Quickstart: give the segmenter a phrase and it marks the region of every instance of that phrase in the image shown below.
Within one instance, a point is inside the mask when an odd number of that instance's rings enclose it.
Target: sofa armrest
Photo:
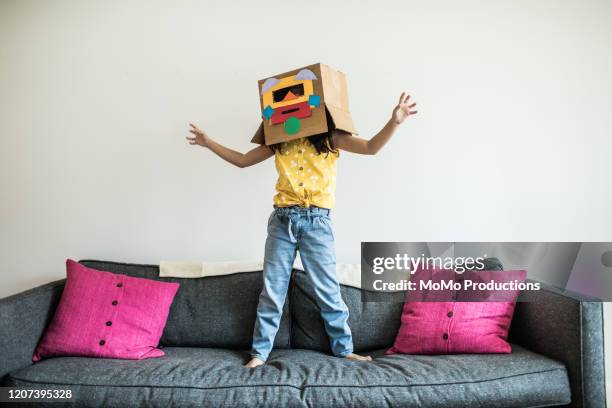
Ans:
[[[521,293],[510,329],[509,340],[524,347],[565,364],[569,377],[572,395],[571,407],[605,407],[604,337],[603,330],[603,304],[598,300],[555,288],[541,283],[541,290]]]
[[[64,288],[65,278],[4,298],[0,300],[0,384],[4,383],[5,375],[17,369],[32,364],[32,355],[46,327],[52,318]]]

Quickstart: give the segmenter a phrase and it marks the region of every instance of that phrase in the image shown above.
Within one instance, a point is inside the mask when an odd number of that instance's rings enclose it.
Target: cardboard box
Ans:
[[[345,74],[321,63],[317,63],[258,81],[262,118],[262,122],[252,139],[253,143],[270,145],[327,132],[328,130],[326,112],[330,115],[336,128],[357,135],[349,108],[347,86]]]

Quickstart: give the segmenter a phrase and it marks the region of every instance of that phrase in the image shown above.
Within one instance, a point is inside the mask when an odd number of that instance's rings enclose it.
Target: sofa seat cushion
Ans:
[[[512,354],[423,356],[407,355],[384,355],[384,349],[373,352],[374,362],[352,362],[311,350],[278,349],[273,351],[266,366],[248,370],[242,366],[248,357],[246,352],[218,349],[186,348],[165,348],[166,357],[141,361],[64,357],[52,358],[11,373],[7,385],[23,387],[70,387],[75,395],[76,401],[88,406],[223,406],[232,407],[255,406],[304,407],[320,406],[417,407],[530,407],[567,404],[570,400],[568,378],[563,364],[514,345]]]

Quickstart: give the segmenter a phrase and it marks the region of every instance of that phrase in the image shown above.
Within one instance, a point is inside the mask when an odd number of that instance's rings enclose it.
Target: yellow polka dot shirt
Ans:
[[[274,205],[279,207],[298,206],[306,207],[315,206],[323,208],[335,208],[336,162],[340,153],[317,153],[316,149],[307,138],[302,138],[283,143],[275,153],[275,163],[278,174],[278,180],[276,184],[277,194],[273,197]]]

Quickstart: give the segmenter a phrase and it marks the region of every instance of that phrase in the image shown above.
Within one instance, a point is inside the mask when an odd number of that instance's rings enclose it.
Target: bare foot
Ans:
[[[372,360],[371,356],[363,356],[353,353],[351,353],[347,355],[346,354],[345,358],[350,360],[357,361],[372,361]]]
[[[254,368],[265,364],[264,361],[254,357],[250,361],[246,363],[244,367],[249,368]]]

